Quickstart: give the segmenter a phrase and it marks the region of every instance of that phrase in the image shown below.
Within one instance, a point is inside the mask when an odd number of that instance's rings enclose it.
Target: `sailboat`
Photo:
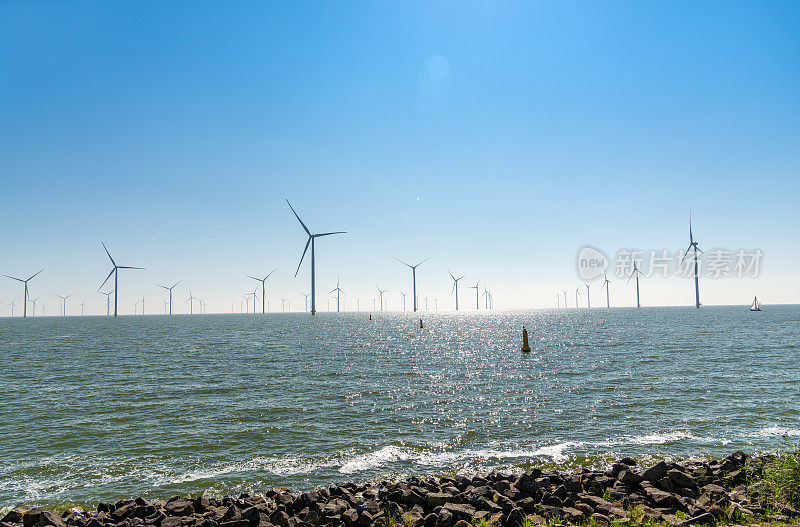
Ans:
[[[750,311],[761,311],[760,305],[758,300],[755,296],[752,304],[750,308]]]

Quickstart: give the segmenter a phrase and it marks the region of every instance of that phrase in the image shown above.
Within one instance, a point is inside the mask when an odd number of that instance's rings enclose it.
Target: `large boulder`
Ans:
[[[643,478],[649,481],[654,483],[667,476],[668,470],[667,464],[663,460],[647,469],[642,475]]]

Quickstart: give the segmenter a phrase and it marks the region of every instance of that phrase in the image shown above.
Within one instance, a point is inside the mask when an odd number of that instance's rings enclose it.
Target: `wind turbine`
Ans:
[[[190,303],[190,315],[193,314],[193,301],[197,299],[197,297],[193,297],[191,290],[189,290],[190,294],[189,298],[186,301]]]
[[[137,315],[138,313],[138,309],[137,311],[139,301],[137,300],[136,302],[132,303],[131,303],[134,307],[134,315]]]
[[[564,290],[563,292],[565,300],[565,308],[568,308],[567,296],[567,292]]]
[[[100,290],[110,278],[113,273],[115,279],[114,284],[115,285],[114,290],[115,301],[114,302],[114,316],[116,317],[118,313],[118,269],[130,269],[143,270],[144,268],[137,267],[123,266],[118,266],[113,259],[110,254],[106,246],[101,242],[111,262],[113,267],[112,269],[98,290]]]
[[[436,297],[432,299],[434,303],[434,310],[438,311],[438,297],[437,299]]]
[[[145,297],[143,293],[141,301],[142,303],[142,315],[146,314],[145,313]]]
[[[311,313],[313,316],[316,312],[315,305],[315,238],[337,234],[343,234],[347,232],[341,231],[324,233],[312,234],[306,225],[302,221],[287,199],[287,203],[294,214],[307,234],[308,238],[307,242],[296,272],[294,277],[296,277],[310,243],[311,247]]]
[[[417,310],[416,280],[416,268],[418,267],[430,259],[430,258],[421,261],[417,264],[413,266],[399,259],[394,258],[399,262],[409,267],[412,271],[412,283],[413,305],[413,311],[416,312]]]
[[[274,270],[269,273],[262,279],[249,275],[246,276],[257,281],[261,282],[262,286],[262,314],[266,313],[266,304],[265,287],[265,283],[268,278],[274,273],[276,269],[272,269]]]
[[[26,279],[23,279],[7,275],[2,275],[8,278],[24,283],[23,311],[23,317],[27,317],[27,302],[29,297],[28,286],[28,282],[43,271],[43,269]],[[12,318],[13,316],[13,305],[12,307]]]
[[[479,284],[480,278],[479,278],[475,285],[469,287],[476,290],[476,310],[479,310]]]
[[[586,288],[587,294],[587,308],[590,308],[590,297],[589,288],[589,284],[585,282],[584,284]]]
[[[339,279],[337,276],[337,284],[336,288],[332,289],[329,293],[330,294],[336,291],[337,308],[337,312],[341,311],[340,310],[340,294],[346,294],[340,288]]]
[[[32,315],[34,318],[36,315],[36,303],[39,299],[41,297],[37,297],[36,299],[28,300],[33,304],[33,308]]]
[[[169,291],[169,314],[172,315],[172,295],[173,289],[181,282],[179,281],[170,287],[162,285],[157,285],[160,287],[164,289]]]
[[[406,309],[406,304],[405,300],[406,300],[407,293],[403,292],[401,292],[402,297],[403,301],[403,311],[407,310]]]
[[[428,300],[427,294],[424,299],[425,303],[425,310],[428,311]]]
[[[378,287],[376,286],[379,292],[380,304],[380,311],[383,311],[384,304],[383,299],[383,293],[387,292],[387,290],[382,290]]]
[[[636,281],[637,303],[637,310],[641,307],[640,303],[639,286],[639,275],[641,274],[637,267],[637,263],[634,261],[634,268],[626,283],[626,285],[635,274],[636,276]]]
[[[169,304],[165,299],[164,302],[163,309],[165,316],[167,313],[167,312]],[[233,311],[233,303],[232,305],[232,313]]]
[[[11,316],[13,319],[14,314],[15,302],[13,299],[12,302],[8,304],[11,308]]]
[[[455,309],[457,312],[458,308],[458,281],[464,278],[466,276],[462,276],[458,278],[455,278],[451,271],[448,271],[450,275],[454,282],[453,287],[451,291],[451,295],[454,290],[455,294]]]
[[[305,310],[307,313],[308,309],[308,298],[310,295],[310,293],[306,293],[300,292],[302,293],[300,294],[304,296],[305,304]]]
[[[72,296],[72,295],[63,296],[59,295],[54,295],[62,299],[62,316],[66,316],[66,300]]]
[[[560,293],[557,292],[556,294],[557,300],[557,307],[560,308]]]
[[[285,312],[285,307],[286,299],[282,297],[280,297],[282,302],[282,312],[286,313]]]
[[[84,316],[84,310],[86,306],[85,304],[85,300],[83,300],[80,305],[81,309],[81,316]]]
[[[580,286],[578,286],[575,291],[575,298],[576,302],[575,303],[577,309],[579,306],[579,302],[578,300],[580,292]]]
[[[601,292],[604,286],[606,288],[607,298],[607,308],[610,308],[609,284],[611,282],[607,279],[607,275],[604,271],[604,281],[602,286],[601,287]]]
[[[698,276],[699,270],[699,262],[697,254],[698,252],[703,253],[698,247],[698,242],[693,239],[691,219],[691,209],[690,211],[690,243],[681,261],[681,265],[691,249],[694,249],[694,277],[696,296],[696,308],[700,308],[701,304],[699,298],[699,280]]]
[[[484,284],[484,290],[483,294],[485,302],[485,309],[488,310],[489,308],[489,297],[490,295]]]
[[[107,293],[100,291],[99,292],[99,293],[107,296],[107,316],[110,315],[110,295],[114,292],[112,291]]]

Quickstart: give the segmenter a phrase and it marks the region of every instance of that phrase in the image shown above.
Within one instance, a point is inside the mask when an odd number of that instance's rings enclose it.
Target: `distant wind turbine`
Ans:
[[[169,294],[169,314],[172,315],[172,297],[173,289],[181,282],[179,281],[177,282],[171,286],[157,285],[161,288],[168,290]]]
[[[587,293],[587,308],[590,308],[590,300],[589,285],[588,283],[584,283]]]
[[[54,295],[62,299],[62,316],[66,316],[66,300],[72,296],[72,295],[63,296],[59,295]]]
[[[634,262],[634,268],[626,283],[628,283],[633,276],[636,275],[636,282],[637,304],[637,310],[641,307],[640,301],[639,288],[639,275],[641,274],[639,270],[636,262]]]
[[[29,298],[28,283],[32,279],[43,271],[43,269],[26,279],[23,279],[7,275],[2,275],[8,278],[24,283],[23,311],[23,317],[27,317],[27,302]],[[12,317],[13,315],[13,305],[12,307]]]
[[[305,304],[305,310],[307,313],[308,309],[308,299],[310,295],[310,293],[305,293],[301,292],[301,296],[302,294],[304,296]]]
[[[111,262],[113,267],[112,269],[98,290],[100,290],[110,278],[113,273],[114,277],[114,294],[115,298],[114,303],[114,316],[116,317],[118,313],[118,269],[129,269],[142,270],[145,268],[125,266],[118,266],[113,259],[104,243],[102,241],[101,243]]]
[[[565,302],[565,308],[568,308],[567,296],[567,292],[565,290],[563,291]]]
[[[480,278],[479,278],[475,285],[469,287],[476,290],[476,310],[479,310],[479,296],[480,298],[479,291],[479,284]]]
[[[274,273],[276,269],[272,269],[274,270],[266,275],[263,279],[259,278],[249,275],[246,276],[257,281],[261,282],[262,286],[262,314],[266,313],[266,305],[265,284],[266,280]]]
[[[556,294],[557,300],[557,307],[560,308],[560,293],[557,292]]]
[[[577,309],[579,306],[579,301],[580,287],[579,284],[575,291],[575,305]]]
[[[430,259],[430,258],[421,261],[415,265],[411,265],[399,259],[395,258],[396,260],[410,268],[412,271],[412,284],[413,306],[413,311],[416,312],[418,308],[417,304],[416,285],[416,268],[418,267]]]
[[[197,297],[193,297],[191,290],[189,290],[190,295],[188,299],[187,300],[190,304],[190,315],[193,314],[193,301],[197,299]]]
[[[604,281],[602,286],[601,287],[601,292],[604,286],[605,287],[607,295],[607,308],[610,308],[610,302],[609,285],[610,281],[607,279],[607,275],[604,271]]]
[[[345,294],[343,290],[340,289],[340,285],[338,277],[337,278],[337,286],[328,293],[330,294],[334,292],[335,291],[336,292],[337,312],[340,312],[340,294]]]
[[[407,293],[403,292],[401,292],[403,305],[403,311],[406,311],[406,299]]]
[[[111,315],[110,314],[110,295],[114,292],[112,291],[107,293],[105,292],[99,291],[99,293],[107,296],[107,316]]]
[[[299,216],[288,201],[286,200],[292,211],[309,237],[308,238],[307,242],[296,272],[294,277],[296,277],[310,243],[311,247],[311,313],[313,316],[316,312],[315,303],[315,239],[326,236],[337,234],[343,234],[347,232],[341,231],[324,233],[312,234],[308,228],[299,217]]]
[[[451,271],[448,271],[450,275],[453,280],[453,287],[451,291],[451,295],[454,290],[455,294],[455,309],[457,312],[458,308],[458,281],[464,278],[466,276],[462,276],[458,278],[455,277]]]
[[[11,317],[15,316],[14,315],[15,302],[13,299],[12,302],[8,304],[7,305],[11,307]]]
[[[32,316],[35,317],[36,315],[36,303],[39,299],[41,297],[38,297],[35,299],[28,300],[33,304]]]
[[[694,249],[694,277],[696,297],[696,308],[699,308],[701,305],[699,297],[699,280],[698,276],[699,272],[699,262],[697,254],[698,252],[703,253],[698,247],[698,242],[694,241],[692,232],[691,211],[690,209],[689,221],[690,219],[690,243],[681,261],[682,264],[690,250]]]
[[[387,292],[387,290],[382,290],[378,287],[376,286],[379,292],[380,302],[380,311],[383,311],[384,304],[383,297],[383,293]]]
[[[81,308],[81,316],[84,316],[84,311],[86,306],[85,304],[85,300],[82,300],[81,304],[79,304]]]

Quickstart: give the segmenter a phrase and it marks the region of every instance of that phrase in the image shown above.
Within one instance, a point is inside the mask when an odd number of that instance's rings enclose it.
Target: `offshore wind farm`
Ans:
[[[0,444],[0,527],[695,527],[800,527],[800,393],[798,386],[800,219],[800,4],[788,2],[363,2],[74,2],[0,2]]]

